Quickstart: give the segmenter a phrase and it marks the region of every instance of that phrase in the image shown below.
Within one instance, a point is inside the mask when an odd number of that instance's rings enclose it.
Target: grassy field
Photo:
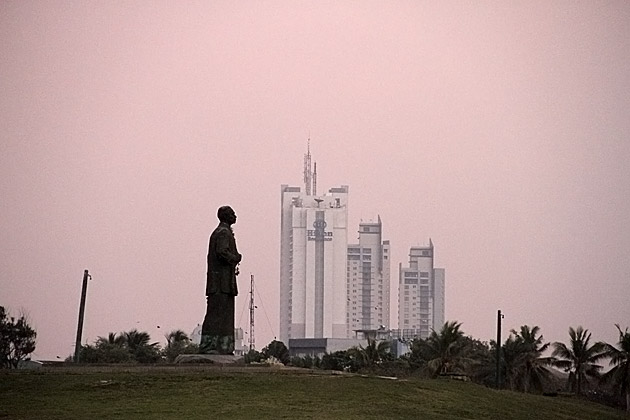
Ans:
[[[142,368],[138,367],[57,368],[33,372],[0,371],[0,419],[81,419],[96,418],[119,419],[224,419],[293,418],[348,419],[418,418],[429,419],[572,419],[628,419],[624,412],[570,397],[547,397],[493,390],[475,384],[443,379],[433,380],[397,380],[349,375],[331,375],[316,372],[242,368],[236,369],[188,366],[179,367]]]

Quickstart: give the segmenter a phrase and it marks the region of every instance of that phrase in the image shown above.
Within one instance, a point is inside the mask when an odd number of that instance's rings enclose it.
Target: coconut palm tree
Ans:
[[[390,358],[391,352],[390,354],[391,347],[390,343],[386,341],[382,341],[378,342],[374,339],[368,337],[368,343],[366,347],[361,346],[352,348],[348,350],[348,354],[351,358],[355,359],[358,365],[358,369],[364,367],[371,368]]]
[[[178,329],[179,330],[174,330],[165,335],[167,342],[167,344],[163,351],[163,354],[169,362],[173,362],[181,354],[196,353],[198,349],[197,345],[191,342],[191,341],[187,334],[183,331]]]
[[[96,341],[96,345],[102,345],[106,344],[114,346],[125,346],[126,338],[124,334],[119,334],[112,332],[110,332],[107,337],[103,337],[99,336]]]
[[[610,365],[615,366],[601,377],[604,382],[612,383],[617,390],[623,395],[625,394],[626,406],[626,411],[630,412],[630,334],[627,327],[623,333],[619,325],[615,324],[619,332],[619,337],[618,348],[608,343],[603,344],[604,349],[603,356],[610,359]]]
[[[81,359],[87,362],[96,363],[120,363],[132,361],[132,355],[126,345],[126,338],[124,334],[118,334],[110,332],[107,337],[98,337],[93,346],[86,346],[85,355],[81,355]]]
[[[464,334],[460,329],[462,324],[454,321],[444,323],[439,333],[433,330],[426,340],[417,340],[414,344],[415,349],[427,362],[427,367],[429,372],[432,377],[436,377],[440,374],[451,372],[454,370],[464,368],[469,365],[472,361],[463,354],[463,342]]]
[[[167,340],[167,346],[172,345],[179,343],[187,344],[190,340],[187,334],[183,331],[179,329],[178,330],[174,330],[167,334],[165,337]]]
[[[132,351],[140,347],[149,345],[150,335],[146,332],[141,332],[136,329],[134,329],[127,332],[122,333],[125,338],[125,343]]]
[[[571,340],[569,346],[559,342],[554,343],[554,350],[551,356],[559,358],[553,362],[553,364],[569,373],[569,385],[578,395],[582,393],[582,388],[584,384],[588,382],[588,377],[598,377],[602,366],[595,363],[604,358],[604,347],[603,343],[597,343],[589,345],[591,334],[580,326],[577,329],[569,328],[569,335]]]
[[[509,388],[511,390],[515,391],[518,387],[520,357],[522,350],[520,342],[515,338],[513,334],[510,334],[502,346],[502,364],[501,369],[503,378],[505,378],[505,383]]]
[[[494,386],[495,382],[496,362],[496,349],[494,341],[489,342],[484,342],[466,335],[462,340],[462,354],[471,361],[466,372],[472,381],[483,384],[487,386]]]
[[[511,334],[506,341],[504,346],[504,350],[506,369],[506,377],[512,390],[519,389],[525,392],[530,392],[533,388],[542,392],[544,382],[549,378],[550,374],[548,367],[552,364],[554,359],[550,357],[542,357],[542,354],[549,348],[549,343],[543,344],[543,335],[538,336],[540,329],[537,325],[532,328],[526,325],[522,325],[519,331],[511,330]]]
[[[125,338],[125,344],[135,359],[141,363],[155,363],[159,358],[159,346],[157,342],[153,343],[150,343],[150,335],[146,332],[141,332],[136,329],[135,329],[122,333]]]

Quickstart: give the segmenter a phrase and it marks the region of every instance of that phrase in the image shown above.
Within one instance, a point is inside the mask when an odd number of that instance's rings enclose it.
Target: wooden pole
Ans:
[[[496,388],[499,389],[501,384],[501,372],[500,368],[501,350],[501,321],[503,317],[501,310],[498,310],[497,317],[497,331],[496,354]]]
[[[85,308],[87,289],[87,283],[90,276],[87,269],[84,272],[83,278],[81,298],[79,310],[79,314],[77,331],[75,349],[74,362],[79,364],[80,358],[81,342],[83,325]]]

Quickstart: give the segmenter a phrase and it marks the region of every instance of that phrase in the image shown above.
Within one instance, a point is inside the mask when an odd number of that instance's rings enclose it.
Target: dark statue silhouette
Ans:
[[[234,305],[235,297],[238,293],[236,278],[238,274],[238,265],[243,257],[237,251],[235,238],[231,227],[236,221],[237,217],[233,209],[227,205],[218,209],[217,215],[220,223],[210,236],[207,260],[207,282],[206,287],[207,309],[202,328],[202,334],[199,352],[209,354],[234,354]]]

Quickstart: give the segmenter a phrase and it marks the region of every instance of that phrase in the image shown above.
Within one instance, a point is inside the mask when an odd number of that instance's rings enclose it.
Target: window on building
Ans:
[[[371,254],[371,248],[362,248],[362,252],[365,254]]]

